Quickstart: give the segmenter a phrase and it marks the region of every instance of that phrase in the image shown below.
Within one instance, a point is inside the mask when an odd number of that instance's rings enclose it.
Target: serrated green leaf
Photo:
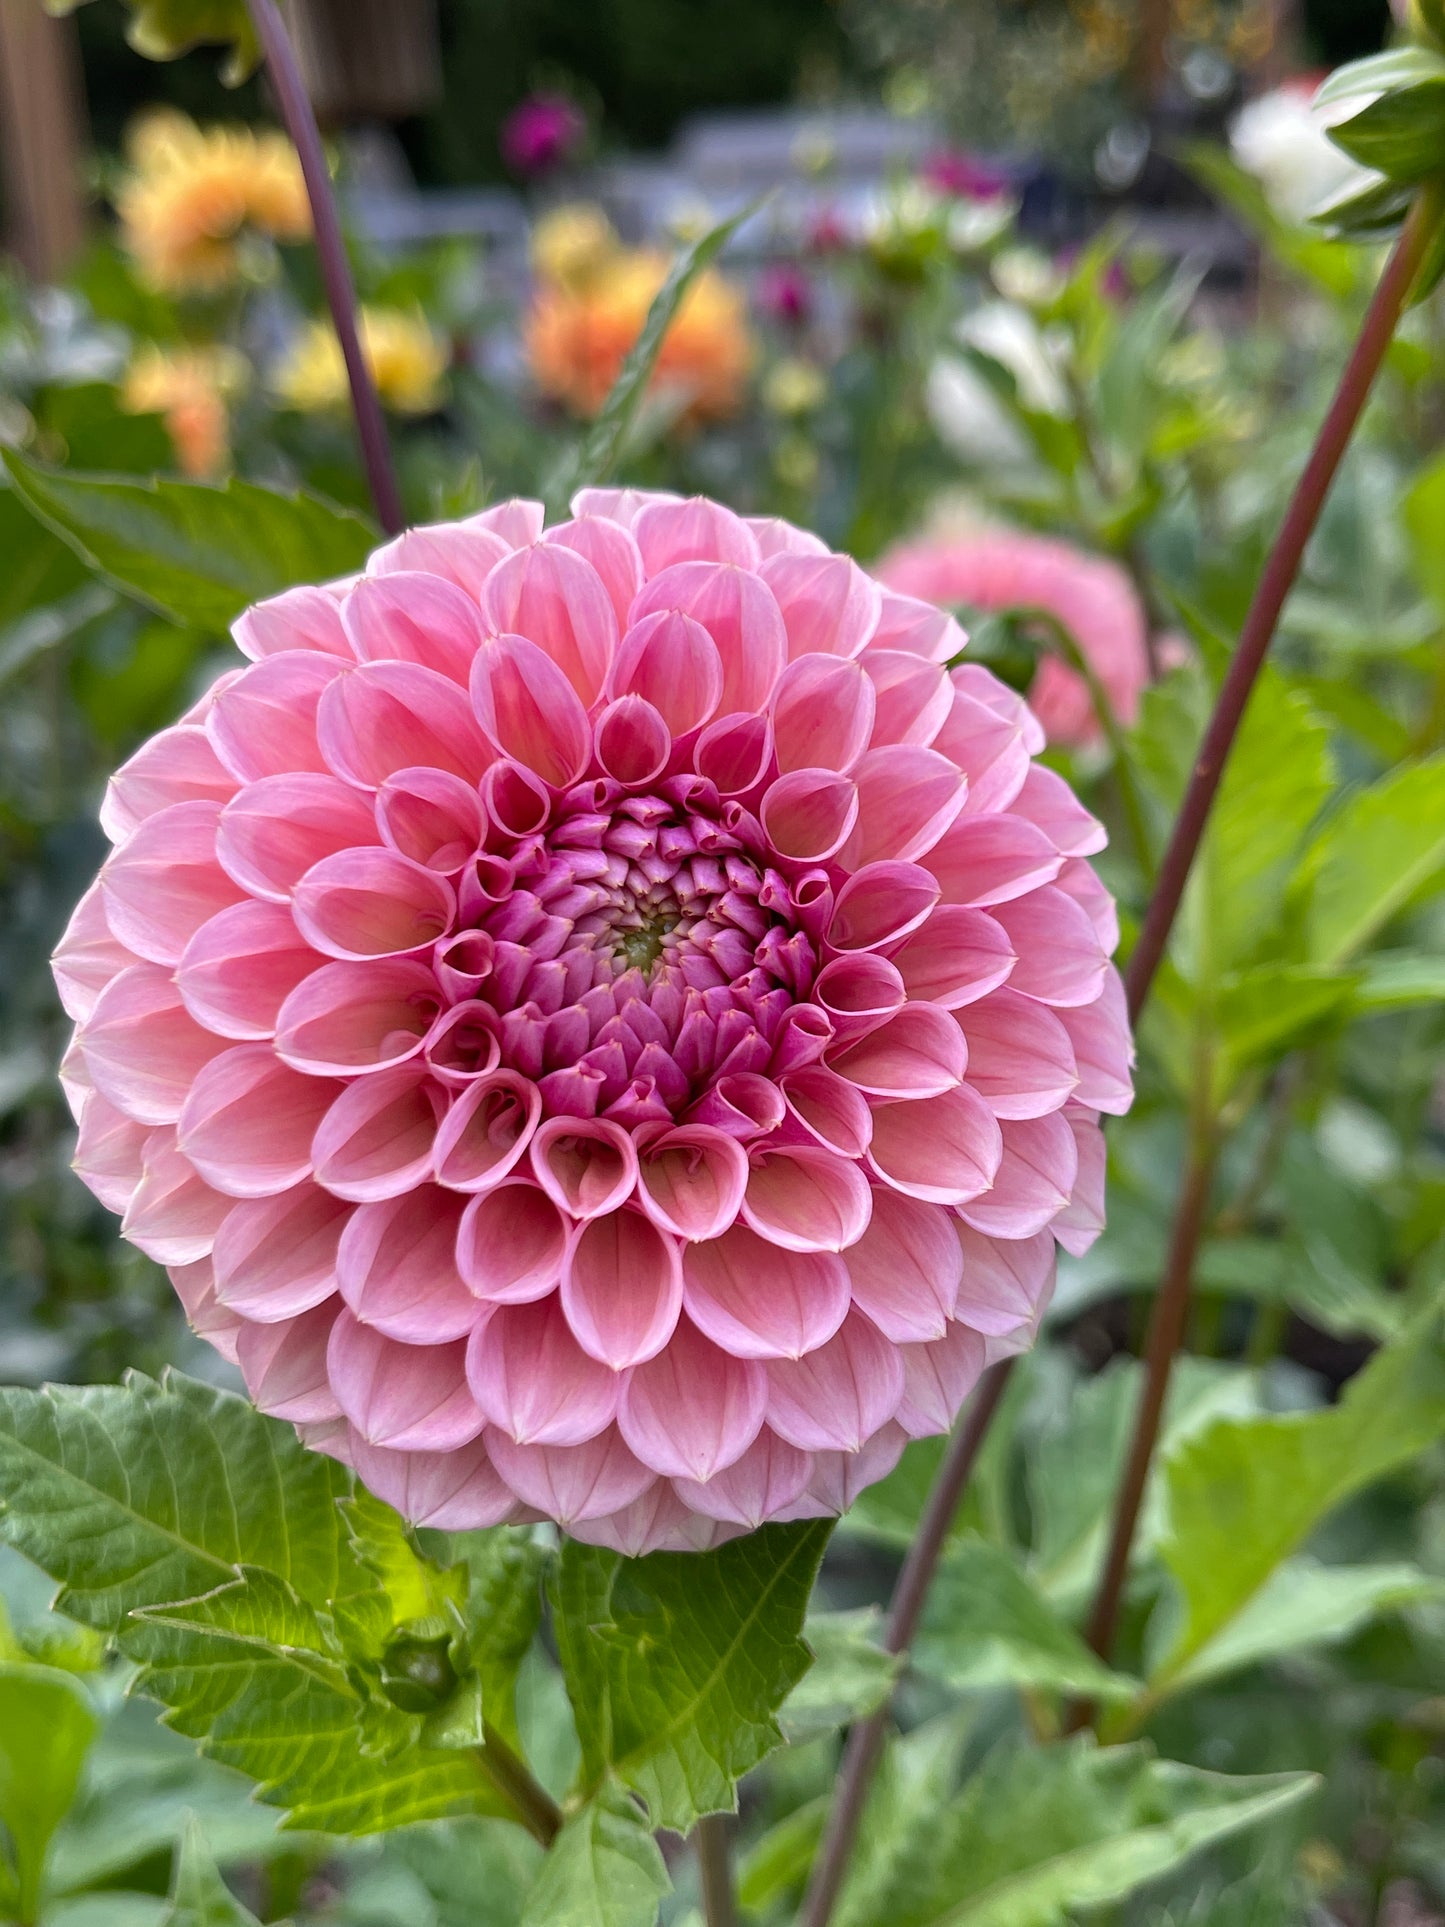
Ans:
[[[1098,1749],[1087,1735],[1043,1749],[1008,1743],[995,1749],[957,1797],[942,1808],[911,1814],[912,1850],[894,1856],[891,1880],[849,1882],[835,1919],[841,1927],[1025,1927],[1060,1927],[1080,1914],[1122,1899],[1219,1839],[1278,1815],[1309,1793],[1317,1783],[1309,1773],[1234,1779],[1155,1759],[1144,1747]]]
[[[912,1656],[917,1667],[962,1692],[1008,1686],[1104,1699],[1129,1698],[1136,1684],[1102,1662],[1039,1592],[1006,1551],[974,1537],[952,1549],[938,1569]]]
[[[255,1916],[237,1901],[224,1884],[198,1819],[192,1814],[177,1849],[170,1902],[162,1927],[261,1927]]]
[[[791,1746],[836,1730],[870,1714],[885,1702],[902,1667],[901,1657],[887,1652],[879,1642],[883,1615],[877,1606],[808,1616],[803,1632],[814,1655],[813,1663],[785,1700],[777,1718],[786,1740]]]
[[[479,1674],[487,1720],[514,1747],[520,1746],[516,1717],[517,1675],[540,1624],[543,1583],[553,1560],[553,1550],[528,1528],[501,1527],[456,1535],[451,1548],[471,1578],[465,1604],[473,1662]]]
[[[554,1628],[583,1750],[583,1771],[588,1786],[597,1786],[610,1772],[643,1796],[655,1823],[685,1833],[702,1813],[732,1808],[735,1782],[781,1741],[777,1712],[812,1660],[801,1634],[807,1603],[832,1521],[810,1521],[794,1525],[770,1525],[705,1554],[656,1553],[633,1561],[604,1550],[567,1541],[552,1581]]]
[[[1306,943],[1312,962],[1335,967],[1355,955],[1387,922],[1429,884],[1445,886],[1445,753],[1397,769],[1376,783],[1356,792],[1324,825],[1307,850],[1295,891],[1305,900]]]
[[[1284,1560],[1299,1549],[1322,1519],[1346,1498],[1416,1455],[1445,1432],[1445,1354],[1438,1329],[1432,1324],[1379,1351],[1347,1387],[1339,1405],[1324,1411],[1221,1420],[1168,1454],[1164,1468],[1170,1521],[1159,1551],[1179,1593],[1167,1608],[1172,1637],[1150,1673],[1151,1688],[1172,1680],[1252,1600]]]
[[[16,1914],[24,1922],[38,1919],[48,1846],[75,1799],[84,1762],[100,1726],[86,1689],[71,1674],[30,1663],[0,1662],[0,1818],[14,1857]]]
[[[672,1887],[659,1849],[635,1802],[615,1784],[605,1783],[563,1827],[547,1857],[527,1901],[520,1927],[654,1927],[660,1903]]]
[[[571,495],[579,488],[604,482],[614,471],[625,450],[631,429],[651,380],[668,331],[697,280],[709,268],[738,229],[756,214],[762,203],[758,200],[713,228],[677,256],[650,307],[642,332],[626,357],[604,405],[579,446],[543,490],[554,510],[564,513]]]
[[[1219,989],[1213,1013],[1221,1053],[1216,1067],[1217,1101],[1224,1101],[1243,1072],[1267,1063],[1317,1033],[1348,1006],[1357,981],[1354,977],[1323,967],[1288,964],[1266,964],[1224,980]]]
[[[261,56],[246,0],[125,0],[131,15],[126,37],[134,51],[151,60],[168,61],[180,57],[199,44],[222,44],[228,49],[221,73],[226,86],[237,86],[255,70]],[[83,0],[44,0],[48,10],[59,15],[73,11]]]
[[[1333,124],[1327,130],[1332,141],[1355,160],[1384,174],[1391,181],[1408,184],[1420,183],[1445,168],[1445,73],[1440,72],[1394,88],[1344,121]]]
[[[214,635],[221,635],[246,606],[298,583],[318,582],[348,574],[361,567],[376,538],[363,518],[304,490],[288,493],[234,479],[220,486],[159,478],[148,482],[48,470],[7,449],[2,452],[15,492],[35,516],[104,581],[177,622]]]

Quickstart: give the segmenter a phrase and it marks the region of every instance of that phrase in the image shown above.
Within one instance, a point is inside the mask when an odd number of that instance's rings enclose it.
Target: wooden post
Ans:
[[[436,0],[285,0],[285,13],[308,94],[322,128],[337,128],[367,120],[396,121],[425,110],[441,96],[442,84]]]
[[[84,232],[80,161],[84,116],[75,23],[45,14],[37,0],[0,0],[0,170],[3,174],[6,246],[30,275],[41,280],[55,279],[79,251]]]

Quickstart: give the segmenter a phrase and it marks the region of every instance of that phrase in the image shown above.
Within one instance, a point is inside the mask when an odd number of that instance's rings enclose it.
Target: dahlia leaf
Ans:
[[[340,1642],[319,1613],[284,1581],[262,1568],[242,1568],[239,1578],[197,1599],[143,1611],[126,1647],[143,1662],[137,1690],[163,1702],[167,1723],[196,1742],[204,1754],[253,1778],[260,1800],[287,1809],[286,1826],[338,1833],[366,1833],[457,1813],[506,1810],[486,1789],[474,1763],[464,1755],[428,1750],[416,1744],[417,1721],[399,1709],[366,1697],[353,1678]]]
[[[36,518],[64,542],[97,577],[175,621],[218,636],[244,608],[293,585],[349,574],[362,566],[375,537],[363,518],[306,490],[287,492],[233,479],[219,486],[164,479],[148,481],[49,470],[7,449],[3,455],[15,493]]]
[[[1127,1699],[1137,1684],[1099,1661],[1072,1627],[1056,1613],[1005,1551],[975,1537],[954,1548],[939,1567],[913,1657],[918,1667],[959,1691],[984,1690],[1007,1686],[1104,1699]]]
[[[733,1808],[735,1782],[782,1741],[777,1712],[812,1661],[802,1634],[807,1604],[832,1521],[769,1525],[706,1554],[657,1553],[638,1560],[568,1541],[551,1584],[556,1637],[582,1744],[584,1780],[594,1787],[610,1772],[644,1797],[655,1824],[686,1833],[702,1813]]]
[[[75,1799],[84,1762],[100,1725],[86,1689],[71,1674],[40,1664],[0,1662],[0,1820],[11,1846],[16,1873],[15,1918],[30,1922],[38,1917],[43,1875],[50,1841]],[[8,1870],[0,1853],[0,1876]]]
[[[529,1895],[519,1927],[653,1927],[662,1899],[672,1888],[660,1851],[634,1800],[613,1783],[605,1783],[561,1830]]]
[[[1445,959],[1425,952],[1394,951],[1377,954],[1366,960],[1355,992],[1354,1007],[1357,1012],[1379,1012],[1445,1003]]]
[[[1429,464],[1409,489],[1404,499],[1402,514],[1411,546],[1411,558],[1416,578],[1439,612],[1445,612],[1445,550],[1440,541],[1440,530],[1445,524],[1445,456]]]
[[[804,1635],[815,1656],[813,1664],[789,1694],[779,1712],[779,1723],[788,1744],[797,1744],[838,1729],[872,1713],[885,1702],[900,1671],[902,1657],[887,1651],[877,1642],[883,1616],[877,1606],[808,1616]]]
[[[177,1851],[169,1906],[160,1927],[261,1927],[254,1915],[237,1901],[224,1884],[199,1822],[191,1815]]]
[[[1220,987],[1214,1014],[1221,1048],[1216,1067],[1217,1096],[1222,1103],[1244,1072],[1276,1058],[1303,1040],[1320,1032],[1349,1006],[1356,981],[1352,976],[1321,966],[1268,963],[1229,977]]]
[[[1299,888],[1307,895],[1307,939],[1310,957],[1319,963],[1336,966],[1351,958],[1393,917],[1424,890],[1445,886],[1445,754],[1401,767],[1354,795],[1324,826],[1307,853]]]
[[[162,62],[178,58],[199,44],[220,43],[228,50],[221,70],[225,85],[237,86],[251,75],[260,60],[259,46],[245,0],[127,0],[131,18],[125,35],[131,47],[145,58]],[[82,0],[44,0],[48,11],[59,14],[72,12]]]
[[[863,1853],[834,1918],[840,1927],[1017,1927],[1060,1927],[1080,1912],[1116,1902],[1218,1840],[1283,1813],[1316,1787],[1315,1775],[1301,1773],[1232,1778],[1154,1758],[1144,1746],[1099,1749],[1088,1735],[1043,1749],[1014,1743],[997,1747],[954,1799],[944,1806],[900,1802],[883,1854]]]
[[[1380,1351],[1350,1383],[1338,1405],[1321,1411],[1222,1419],[1168,1455],[1165,1473],[1169,1524],[1159,1551],[1180,1595],[1163,1607],[1169,1642],[1150,1672],[1151,1691],[1171,1681],[1253,1601],[1282,1562],[1298,1550],[1325,1516],[1351,1495],[1416,1456],[1445,1432],[1445,1354],[1438,1325],[1430,1323]]]
[[[456,1535],[450,1548],[470,1574],[470,1589],[465,1608],[471,1643],[471,1657],[479,1675],[487,1721],[514,1747],[520,1747],[516,1716],[516,1687],[519,1670],[531,1646],[541,1619],[543,1581],[552,1562],[552,1550],[528,1528],[502,1527]]]
[[[316,1605],[338,1597],[354,1567],[337,1502],[350,1488],[349,1476],[338,1464],[304,1449],[289,1426],[261,1415],[242,1398],[169,1371],[159,1382],[133,1373],[120,1386],[0,1388],[0,1535],[61,1584],[57,1608],[79,1622],[124,1639],[128,1614],[200,1595],[232,1582],[239,1564],[264,1565]]]

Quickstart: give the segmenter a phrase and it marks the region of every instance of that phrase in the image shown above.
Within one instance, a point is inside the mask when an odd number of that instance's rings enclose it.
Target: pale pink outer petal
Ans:
[[[347,1456],[370,1491],[415,1524],[443,1531],[464,1531],[511,1523],[527,1514],[512,1490],[497,1473],[481,1437],[458,1449],[444,1452],[395,1451],[370,1444],[353,1429]]]
[[[327,1301],[337,1290],[337,1244],[352,1214],[350,1207],[307,1180],[287,1191],[271,1197],[234,1203],[217,1234],[213,1255],[216,1296],[222,1305],[249,1320],[268,1324],[288,1320]]]
[[[583,706],[590,706],[603,686],[618,644],[618,618],[602,577],[581,552],[556,543],[540,542],[515,552],[495,568],[482,594],[482,612],[493,636],[524,636],[557,667]]]
[[[370,802],[334,775],[312,772],[272,776],[244,787],[222,811],[216,831],[216,854],[223,867],[248,894],[279,903],[287,903],[298,880],[319,859],[353,847],[378,843],[378,833]]]
[[[253,664],[216,696],[206,716],[205,728],[221,762],[239,781],[250,783],[270,775],[326,769],[318,741],[319,708],[324,693],[342,680],[343,662],[336,656],[293,649]]]
[[[384,959],[375,961],[329,963],[310,975],[288,996],[278,1015],[275,1051],[282,1061],[314,1076],[348,1075],[387,1068],[420,1052],[438,1013],[440,1001],[432,971],[414,960]]]
[[[944,669],[910,653],[870,649],[863,658],[863,666],[876,690],[876,711],[871,745],[933,745],[953,709],[955,691]]]
[[[689,1550],[704,1549],[697,1536],[699,1529],[711,1529],[711,1521],[691,1519],[668,1480],[657,1478],[630,1503],[610,1513],[572,1522],[571,1535],[582,1543],[607,1547],[633,1559],[658,1550]]]
[[[764,561],[759,572],[776,597],[786,627],[788,654],[791,660],[816,653],[852,658],[859,656],[877,629],[884,601],[879,586],[848,557],[824,552],[820,555],[781,551]]]
[[[438,1116],[445,1110],[444,1094],[429,1078],[426,1068],[413,1062],[345,1086],[322,1118],[312,1142],[311,1157],[317,1181],[337,1196],[364,1203],[395,1197],[418,1187],[429,1174]],[[438,1208],[450,1208],[442,1198],[437,1199]]]
[[[86,1069],[95,1086],[122,1112],[144,1124],[173,1123],[179,1118],[197,1075],[228,1043],[199,1026],[186,1009],[172,976],[154,965],[141,962],[117,975],[101,994],[78,1036]]]
[[[591,731],[587,713],[561,667],[533,643],[513,633],[492,637],[474,661],[471,684],[472,700],[483,731],[499,753],[523,764],[549,785],[563,790],[584,774],[591,750]]]
[[[827,546],[820,538],[782,518],[753,516],[745,518],[758,543],[761,555],[765,561],[778,554],[824,556],[829,553]]]
[[[967,781],[951,761],[934,750],[915,745],[895,744],[870,750],[856,767],[859,802],[857,824],[841,859],[850,871],[879,860],[922,861],[948,831],[962,809],[967,795]]]
[[[53,955],[52,965],[62,1006],[73,1022],[82,1023],[90,1016],[101,993],[114,978],[137,961],[135,955],[112,934],[107,920],[101,883],[97,880],[80,900]]]
[[[785,1441],[764,1424],[755,1440],[735,1462],[717,1471],[704,1483],[683,1479],[676,1480],[676,1491],[685,1504],[703,1515],[752,1530],[770,1518],[780,1516],[801,1496],[813,1471],[813,1458]]]
[[[804,1451],[835,1450],[855,1453],[894,1416],[904,1391],[904,1374],[898,1351],[861,1312],[851,1311],[837,1333],[827,1343],[799,1359],[774,1359],[766,1367],[769,1382],[767,1422],[780,1436]]]
[[[341,1086],[332,1080],[303,1076],[278,1060],[266,1044],[240,1044],[212,1059],[194,1078],[177,1122],[180,1147],[214,1187],[237,1198],[273,1196],[290,1188],[312,1174],[312,1140],[328,1109],[341,1094]]]
[[[465,1367],[466,1347],[464,1343],[416,1345],[400,1343],[362,1325],[348,1310],[337,1313],[327,1347],[327,1376],[340,1409],[366,1442],[399,1450],[452,1451],[479,1436],[484,1422],[468,1388]]]
[[[1001,925],[988,912],[957,905],[939,905],[922,925],[891,951],[891,961],[899,972],[910,998],[929,1001],[944,1009],[959,1009],[984,997],[1008,980],[1016,964],[1016,954]]]
[[[1076,1142],[1078,1169],[1071,1202],[1052,1221],[1052,1230],[1060,1245],[1073,1256],[1082,1256],[1103,1231],[1105,1219],[1106,1148],[1103,1134],[1094,1118],[1072,1106],[1064,1114]]]
[[[335,1306],[327,1302],[284,1322],[265,1324],[246,1321],[236,1336],[236,1359],[252,1398],[261,1412],[296,1423],[317,1423],[339,1418],[343,1411],[330,1385],[327,1370],[327,1346],[337,1314]]]
[[[494,1464],[521,1501],[557,1520],[568,1530],[626,1508],[641,1497],[656,1477],[627,1447],[615,1425],[579,1446],[517,1444],[503,1432],[489,1427],[485,1439]]]
[[[628,1209],[589,1219],[572,1234],[563,1262],[560,1300],[568,1322],[582,1349],[616,1372],[655,1357],[669,1342],[678,1323],[683,1297],[680,1241],[660,1229],[639,1211]]]
[[[694,560],[669,567],[648,582],[632,606],[631,624],[661,610],[674,609],[694,618],[711,634],[723,663],[724,683],[719,707],[722,713],[759,711],[766,703],[787,659],[787,634],[779,604],[765,582],[758,576],[730,564]]]
[[[652,502],[641,507],[630,526],[648,578],[677,563],[700,560],[730,563],[755,572],[763,561],[756,538],[741,517],[704,497],[695,496],[680,502]]]
[[[142,1177],[127,1206],[122,1221],[122,1234],[155,1261],[165,1265],[189,1264],[210,1255],[218,1228],[227,1214],[231,1201],[207,1185],[177,1148],[172,1127],[161,1127],[151,1133],[144,1148]]]
[[[1056,1261],[1054,1238],[1046,1231],[1022,1240],[994,1240],[964,1225],[958,1228],[958,1240],[963,1256],[963,1273],[952,1316],[988,1338],[1005,1338],[1033,1325],[1052,1293]]]
[[[660,1475],[704,1482],[739,1459],[759,1434],[768,1400],[768,1378],[762,1364],[731,1356],[683,1319],[665,1350],[629,1372],[618,1409],[618,1424],[624,1438],[636,1456]]]
[[[233,624],[232,634],[242,654],[257,660],[288,651],[307,650],[350,659],[351,649],[341,622],[339,600],[321,587],[303,586],[289,589],[246,610]]]
[[[586,1353],[576,1340],[555,1295],[536,1303],[500,1305],[474,1329],[467,1351],[467,1371],[473,1394],[489,1425],[520,1444],[578,1445],[597,1436],[613,1422],[621,1387],[618,1375]]]
[[[867,749],[874,720],[875,700],[873,684],[856,663],[829,655],[809,655],[796,658],[780,676],[772,697],[773,740],[780,772],[816,767],[845,772],[851,769]]]
[[[455,584],[478,604],[485,581],[497,563],[511,553],[513,545],[488,529],[449,524],[414,527],[372,553],[365,572],[369,578],[399,572],[423,572]]]
[[[871,1222],[862,1237],[846,1254],[854,1303],[890,1341],[902,1344],[920,1343],[942,1337],[953,1314],[965,1268],[955,1227],[945,1207],[926,1203],[880,1187],[875,1190]]]
[[[704,726],[717,712],[723,694],[723,667],[716,643],[702,624],[679,612],[663,609],[626,628],[608,678],[610,693],[638,693],[656,707],[675,737],[683,737]]]
[[[458,526],[465,531],[480,530],[496,535],[512,548],[521,548],[537,541],[541,537],[546,510],[541,502],[525,498],[513,498],[464,519]]]
[[[481,646],[485,632],[475,600],[453,582],[418,570],[400,570],[362,577],[341,606],[342,621],[356,658],[363,663],[390,660],[419,663],[466,688],[473,658]]]
[[[1102,992],[1109,959],[1086,912],[1068,893],[1047,885],[1023,897],[995,906],[993,913],[1019,958],[1009,980],[1012,989],[1055,1007],[1078,1007],[1094,1003]]]
[[[460,1273],[476,1297],[487,1303],[526,1303],[549,1295],[558,1284],[568,1236],[568,1221],[541,1189],[528,1178],[511,1178],[468,1202],[458,1237],[457,1260]]]
[[[718,1345],[739,1358],[796,1359],[824,1345],[843,1323],[850,1301],[849,1277],[842,1258],[833,1253],[792,1253],[773,1246],[745,1226],[737,1225],[716,1240],[687,1246],[683,1254],[684,1306],[691,1321]]]
[[[192,1264],[168,1267],[168,1275],[186,1314],[188,1323],[195,1334],[205,1339],[219,1354],[233,1364],[237,1364],[237,1344],[245,1322],[219,1304],[213,1288],[211,1260],[201,1259]]]
[[[652,503],[661,502],[678,503],[685,499],[673,491],[660,491],[629,488],[585,487],[574,493],[569,504],[574,518],[601,517],[630,530],[643,509]]]
[[[827,929],[827,940],[832,949],[848,951],[870,949],[899,940],[925,924],[939,900],[940,889],[932,873],[916,864],[885,860],[869,864],[850,875],[836,894],[833,915]]]
[[[848,1510],[864,1490],[889,1474],[898,1463],[909,1437],[898,1422],[889,1422],[872,1435],[857,1452],[822,1451],[813,1455],[813,1469],[803,1498],[779,1515],[780,1519],[838,1515]]]
[[[324,692],[317,711],[317,732],[322,765],[361,790],[375,791],[400,770],[421,766],[443,769],[475,784],[493,758],[466,691],[450,678],[421,665],[402,661],[370,662],[335,678]]]
[[[101,827],[113,843],[123,842],[149,817],[179,801],[227,802],[239,786],[236,778],[222,765],[203,727],[187,723],[163,731],[141,747],[110,780],[100,812]]]
[[[764,1145],[756,1148],[741,1209],[742,1220],[769,1243],[784,1250],[840,1252],[856,1244],[867,1228],[873,1205],[873,1191],[858,1164],[818,1145]]]
[[[1079,1080],[1073,1098],[1090,1109],[1120,1116],[1129,1109],[1134,1094],[1130,1072],[1134,1057],[1122,983],[1116,970],[1109,968],[1101,994],[1093,1004],[1058,1012],[1072,1044]]]
[[[144,1147],[154,1127],[127,1116],[97,1089],[88,1093],[80,1112],[78,1142],[72,1168],[105,1207],[118,1214],[123,1213],[141,1177]]]
[[[463,1200],[433,1187],[422,1186],[384,1202],[364,1204],[351,1214],[336,1253],[336,1276],[343,1299],[357,1320],[390,1338],[411,1344],[438,1344],[469,1335],[484,1314],[460,1276],[454,1259]]]
[[[1045,832],[1016,814],[965,815],[926,853],[925,865],[939,881],[944,903],[981,907],[1001,904],[1050,883],[1058,873],[1063,859]]]
[[[1078,1173],[1078,1155],[1067,1119],[1057,1112],[1035,1119],[1003,1122],[1003,1155],[991,1189],[986,1194],[960,1205],[960,1215],[976,1229],[1001,1239],[1026,1238],[1043,1229],[1066,1207]]]
[[[867,1161],[877,1176],[901,1193],[925,1202],[960,1205],[986,1192],[993,1182],[1002,1158],[1002,1137],[994,1112],[969,1084],[920,1100],[882,1104],[875,1109],[873,1135]]]
[[[928,1342],[900,1346],[906,1387],[897,1412],[897,1422],[912,1437],[924,1437],[946,1432],[988,1362],[986,1340],[976,1331],[961,1323],[952,1323],[944,1334]]]
[[[374,813],[381,838],[397,853],[444,876],[454,876],[479,850],[485,830],[485,816],[477,788],[450,772],[421,767],[396,771],[378,788]]]
[[[217,829],[221,810],[217,802],[204,800],[178,803],[146,819],[124,845],[111,854],[100,879],[107,921],[114,936],[139,958],[174,968],[193,934],[217,912],[240,900],[245,893],[217,862]]]
[[[273,903],[248,899],[221,911],[194,934],[182,955],[174,980],[189,1013],[202,1025],[222,1038],[242,1041],[273,1037],[280,1009],[290,992],[323,961],[303,940],[287,908]]]
[[[788,1073],[781,1086],[791,1119],[813,1140],[849,1159],[863,1157],[872,1138],[872,1114],[866,1097],[854,1086],[820,1063],[804,1065]]]
[[[662,1229],[691,1242],[720,1236],[735,1220],[748,1179],[748,1157],[736,1139],[703,1125],[686,1125],[635,1140],[638,1158],[637,1200],[646,1214]]]
[[[1068,1031],[1056,1013],[1004,986],[955,1014],[968,1043],[969,1082],[999,1118],[1031,1118],[1060,1109],[1077,1088],[1078,1072]]]
[[[644,581],[642,558],[632,535],[620,523],[592,513],[544,531],[542,540],[574,550],[588,561],[600,577],[612,604],[620,635],[626,627],[629,609]]]

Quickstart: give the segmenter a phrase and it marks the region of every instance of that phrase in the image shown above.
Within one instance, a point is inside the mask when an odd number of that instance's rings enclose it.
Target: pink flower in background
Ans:
[[[880,577],[893,589],[948,607],[959,606],[990,612],[1033,606],[1047,610],[1072,634],[1105,690],[1121,723],[1132,725],[1149,675],[1145,616],[1128,577],[1117,564],[1055,539],[997,528],[959,537],[924,538],[896,546],[879,564]],[[1041,660],[1027,698],[1049,742],[1075,746],[1096,743],[1102,734],[1084,678],[1053,654]]]
[[[521,102],[504,121],[499,137],[504,162],[515,174],[532,178],[550,173],[576,156],[586,131],[586,121],[580,110],[565,97],[540,93]]]
[[[284,593],[242,615],[234,634],[247,659],[112,779],[102,818],[116,847],[59,945],[54,968],[78,1034],[63,1071],[81,1124],[76,1168],[140,1248],[167,1267],[196,1329],[239,1365],[256,1403],[344,1461],[411,1519],[453,1529],[544,1517],[624,1551],[705,1546],[770,1519],[834,1514],[891,1467],[908,1438],[945,1430],[989,1357],[1028,1345],[1052,1284],[1056,1243],[1080,1253],[1102,1227],[1104,1151],[1097,1114],[1129,1105],[1131,1050],[1113,950],[1115,911],[1087,861],[1104,836],[1061,780],[1033,762],[1044,736],[1025,705],[981,667],[941,668],[964,643],[956,624],[790,526],[664,495],[584,489],[571,521],[544,531],[541,505],[513,501],[462,523],[413,530],[377,551],[359,579]]]
[[[786,263],[777,263],[764,268],[759,277],[756,292],[756,302],[760,311],[771,319],[791,327],[805,326],[811,318],[814,304],[812,285],[807,275],[796,267]]]
[[[982,202],[998,200],[1012,192],[1013,184],[1009,176],[1002,168],[961,150],[941,149],[928,156],[920,168],[920,178],[937,192],[947,196]]]

